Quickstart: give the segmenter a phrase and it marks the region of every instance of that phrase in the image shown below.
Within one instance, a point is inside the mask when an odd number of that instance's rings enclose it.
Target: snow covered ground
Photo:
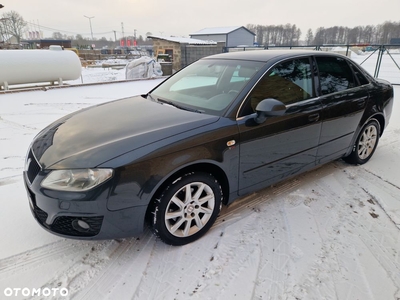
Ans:
[[[0,94],[0,260],[0,299],[29,299],[33,289],[51,290],[56,295],[32,297],[36,299],[159,299],[337,299],[400,299],[400,86],[395,87],[396,98],[392,119],[372,159],[364,166],[351,166],[339,160],[241,199],[224,209],[213,228],[201,240],[182,247],[174,247],[163,244],[147,230],[140,236],[128,239],[103,241],[79,241],[60,238],[44,231],[36,222],[31,214],[21,175],[26,151],[32,139],[44,126],[68,113],[91,105],[146,92],[163,79],[150,80]],[[88,81],[102,81],[98,78],[118,78],[123,71],[110,71],[102,73],[93,71],[93,75],[84,74]],[[64,298],[60,292],[68,290],[68,295]]]

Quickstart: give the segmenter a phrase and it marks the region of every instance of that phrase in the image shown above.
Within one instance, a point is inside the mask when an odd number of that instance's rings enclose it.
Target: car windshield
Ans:
[[[229,60],[219,60],[208,59],[195,62],[177,73],[151,92],[151,98],[158,101],[171,104],[181,108],[221,116],[225,110],[233,101],[241,90],[260,68],[263,63],[251,61]]]

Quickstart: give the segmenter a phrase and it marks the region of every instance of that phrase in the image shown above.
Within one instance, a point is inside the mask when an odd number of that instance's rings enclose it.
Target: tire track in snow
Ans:
[[[358,261],[360,263],[359,268],[363,267],[367,271],[369,266],[375,265],[375,272],[380,274],[380,276],[375,276],[374,279],[366,278],[375,291],[374,295],[377,295],[377,291],[381,289],[385,282],[382,282],[379,287],[375,281],[379,281],[384,278],[388,281],[392,280],[393,286],[386,286],[385,290],[388,298],[393,295],[400,299],[399,287],[400,289],[400,263],[399,259],[400,239],[400,232],[389,215],[386,212],[382,205],[378,205],[377,201],[375,197],[371,198],[371,193],[367,191],[372,187],[378,185],[382,193],[382,189],[387,191],[386,196],[395,195],[397,192],[395,187],[386,183],[383,179],[377,180],[373,177],[368,180],[362,174],[367,174],[363,167],[357,169],[357,175],[354,180],[354,184],[358,189],[357,201],[366,205],[360,205],[358,211],[359,216],[350,222],[358,236],[356,245],[367,250],[360,257]],[[347,191],[350,192],[350,186],[346,186]],[[359,176],[365,180],[357,180]],[[364,272],[363,275],[372,275]],[[392,294],[388,292],[393,289]],[[368,260],[363,258],[368,256]]]
[[[65,240],[62,240],[16,255],[0,260],[0,287],[21,287],[21,283],[25,287],[37,288],[41,287],[58,288],[63,285],[62,278],[72,268],[83,269],[82,261],[91,251],[92,247],[101,248],[107,247],[107,242],[97,243],[99,242],[88,242]],[[35,275],[40,273],[40,277]]]
[[[257,224],[257,213],[255,212],[241,220],[226,227],[217,248],[213,252],[211,261],[204,269],[202,278],[199,282],[200,288],[198,292],[199,299],[203,298],[202,293],[205,289],[208,294],[215,295],[214,299],[232,299],[236,297],[239,299],[251,299],[254,294],[255,287],[257,282],[261,259],[262,259],[262,251],[258,232],[254,229]],[[239,285],[243,287],[239,292],[235,287]]]
[[[0,116],[0,129],[8,130],[6,131],[9,132],[15,130],[21,130],[38,131],[39,129],[39,128],[32,126],[22,124],[12,121],[5,119],[4,118],[4,114],[1,118]]]
[[[397,290],[394,294],[396,299],[400,299],[400,230],[399,209],[393,212],[390,208],[394,203],[398,205],[399,198],[398,190],[399,188],[367,170],[362,169],[357,173],[363,180],[357,180],[356,183],[364,192],[368,199],[366,207],[368,208],[369,217],[360,218],[361,225],[358,229],[363,229],[364,234],[360,234],[360,238],[365,247],[369,249],[371,255],[383,268],[386,272],[387,277],[391,279],[395,284]],[[375,194],[378,187],[381,192]],[[386,204],[392,201],[389,206]],[[380,180],[375,180],[377,176]]]
[[[396,295],[396,282],[400,282],[399,271],[395,264],[400,265],[398,252],[400,239],[397,228],[386,217],[379,206],[370,202],[371,197],[362,189],[368,187],[372,192],[370,178],[380,185],[376,178],[359,167],[355,168],[339,163],[334,163],[240,200],[224,210],[207,235],[198,241],[182,247],[168,246],[157,240],[147,231],[139,241],[133,239],[117,241],[82,243],[82,241],[62,241],[26,252],[38,260],[24,261],[24,254],[1,260],[0,266],[8,265],[8,269],[0,270],[0,284],[8,279],[7,274],[14,278],[41,270],[52,270],[38,287],[67,287],[70,291],[70,299],[189,299],[310,299],[376,299],[377,284],[371,282],[370,266],[383,278],[378,284],[386,289],[382,295]],[[395,196],[392,185],[384,184],[388,194]],[[379,217],[374,219],[369,212],[375,212]],[[69,258],[57,260],[57,256],[64,257]],[[19,262],[11,267],[16,258]],[[59,264],[68,261],[64,266]]]
[[[12,256],[5,258],[0,260],[0,281],[13,275],[17,276],[21,273],[29,271],[40,267],[57,259],[61,256],[68,256],[80,251],[83,247],[80,246],[81,242],[77,241],[68,242],[64,240],[46,245],[42,247],[34,249]]]
[[[330,285],[336,292],[336,297],[326,299],[388,299],[398,292],[400,277],[400,273],[398,261],[398,251],[390,248],[394,245],[399,245],[400,235],[396,227],[386,218],[376,219],[371,216],[371,211],[375,211],[378,215],[382,214],[381,209],[372,203],[370,197],[362,188],[369,183],[358,180],[354,175],[352,167],[343,168],[339,163],[334,163],[336,167],[343,169],[319,180],[314,188],[327,203],[321,203],[314,214],[319,225],[323,242],[321,254],[321,261],[317,261],[307,274],[295,288],[292,294],[300,298],[305,297],[318,298],[333,294],[325,289]],[[346,172],[348,178],[342,176],[340,172]],[[361,168],[356,168],[358,172],[363,172]],[[328,223],[324,222],[325,217],[329,219]],[[380,292],[384,286],[385,293]],[[370,266],[375,269],[371,273]],[[329,217],[330,213],[335,215]],[[381,274],[377,278],[376,274]],[[379,284],[374,282],[379,280]]]
[[[289,192],[299,186],[301,182],[299,178],[294,178],[296,179],[291,179],[278,184],[237,200],[227,207],[223,206],[220,216],[217,219],[214,225],[216,227],[225,222],[231,222],[234,220],[239,220],[255,211],[259,210],[258,207],[264,204],[269,201],[271,201],[277,196],[282,195]]]
[[[296,248],[291,245],[287,219],[283,208],[284,197],[300,185],[303,177],[309,175],[304,175],[289,180],[239,200],[235,202],[221,213],[214,227],[222,232],[220,239],[215,248],[209,263],[204,266],[203,276],[199,280],[193,296],[202,299],[202,291],[206,288],[209,295],[212,288],[213,299],[229,299],[235,297],[242,299],[280,299],[287,287],[287,283],[290,278],[291,260],[298,255]],[[243,287],[238,295],[236,285]],[[230,294],[232,290],[236,290],[236,294]]]
[[[0,178],[0,187],[3,186],[11,184],[13,184],[20,181],[22,175],[20,173],[19,175],[9,176],[2,178]],[[3,169],[0,170],[0,171],[1,172]]]
[[[141,242],[133,239],[119,241],[113,240],[97,242],[88,242],[64,240],[0,260],[0,286],[8,287],[15,285],[19,278],[39,273],[42,276],[30,278],[27,282],[35,288],[67,288],[69,292],[68,297],[62,299],[99,299],[112,290],[111,286],[119,284],[117,279],[121,279],[128,269],[125,267],[128,261],[134,262],[137,255],[136,248],[140,247]],[[31,299],[42,299],[39,295]],[[127,252],[131,254],[125,258]],[[151,236],[146,240],[150,241]]]
[[[58,108],[63,109],[66,107],[70,107],[74,108],[79,107],[77,108],[92,106],[90,105],[94,105],[94,103],[84,102],[66,102],[62,103],[25,103],[24,106],[30,106],[43,108],[42,107]],[[86,97],[86,99],[107,99],[109,98],[90,97]]]
[[[133,295],[138,288],[138,284],[145,270],[147,263],[150,258],[150,254],[153,247],[155,238],[149,230],[146,230],[145,234],[139,239],[132,238],[121,241],[118,246],[108,258],[107,264],[102,267],[97,274],[85,282],[85,287],[80,290],[76,289],[78,294],[73,299],[124,299],[129,295]]]
[[[291,252],[290,239],[287,229],[287,225],[283,209],[282,197],[297,186],[301,182],[297,179],[285,182],[275,187],[269,188],[257,194],[246,197],[228,208],[226,212],[219,217],[226,221],[216,224],[217,229],[223,228],[223,234],[216,246],[209,264],[205,266],[203,275],[198,284],[197,297],[203,299],[202,291],[206,289],[208,294],[214,295],[213,299],[276,299],[283,293],[289,273],[289,264]],[[242,286],[239,291],[236,286]]]
[[[206,240],[202,239],[190,244],[179,247],[170,246],[163,243],[159,240],[157,240],[152,251],[145,270],[139,283],[137,284],[138,288],[131,299],[186,299],[190,296],[196,297],[199,291],[202,287],[200,283],[205,267],[209,264],[212,259],[214,249],[220,240],[221,230],[212,228],[207,235]]]
[[[340,277],[340,267],[337,256],[337,253],[341,251],[342,244],[339,241],[337,236],[341,229],[340,225],[339,216],[336,212],[338,203],[332,199],[340,198],[335,191],[318,183],[326,177],[336,170],[331,166],[311,175],[321,178],[317,184],[313,183],[304,185],[301,189],[291,194],[286,201],[286,209],[289,223],[294,219],[297,218],[296,222],[292,221],[297,227],[292,226],[291,230],[293,246],[302,254],[293,257],[295,261],[297,269],[293,270],[291,278],[291,284],[284,294],[286,298],[293,299],[341,299],[337,294],[337,278]],[[305,215],[301,217],[297,216],[301,211]]]
[[[399,196],[400,192],[400,188],[396,185],[376,174],[366,169],[358,171],[358,176],[369,183],[367,185],[363,185],[363,190],[382,208],[385,213],[400,230],[400,198]]]
[[[279,210],[276,206],[276,201],[268,199],[273,193],[279,194],[281,189],[283,194],[288,189],[288,185],[294,187],[292,182],[287,182],[276,188],[268,189],[269,193],[266,197],[265,192],[249,196],[224,209],[215,224],[203,239],[182,247],[173,247],[157,242],[155,246],[144,275],[135,294],[133,299],[186,299],[190,297],[204,299],[203,291],[207,288],[207,295],[212,290],[213,299],[228,299],[235,296],[229,293],[239,284],[245,288],[241,290],[241,294],[236,296],[249,296],[255,294],[259,278],[259,272],[264,272],[265,259],[262,251],[268,251],[278,259],[267,258],[271,261],[275,260],[277,272],[272,279],[272,281],[282,283],[281,270],[287,259],[288,254],[279,262],[278,258],[285,245],[279,238],[278,229],[267,231],[276,226],[275,213],[267,214],[270,219],[268,224],[258,216],[266,213],[260,211],[259,205],[266,206],[268,210]],[[265,229],[265,235],[270,236],[268,243],[261,244],[260,227]],[[176,267],[175,260],[186,267],[181,268]],[[245,277],[247,284],[242,284]],[[272,282],[270,277],[265,281]],[[274,246],[276,250],[274,255]]]
[[[291,259],[293,250],[291,233],[284,208],[284,199],[286,195],[284,194],[274,201],[275,207],[267,207],[264,212],[264,216],[260,218],[259,225],[261,229],[262,253],[262,259],[259,268],[257,283],[255,291],[255,299],[280,299],[290,281]]]
[[[119,243],[114,240],[110,241],[100,242],[94,242],[92,243],[82,251],[69,260],[68,264],[58,269],[49,280],[41,285],[41,289],[47,288],[51,289],[55,287],[68,289],[68,297],[65,299],[71,299],[87,285],[89,281],[96,277],[96,276],[105,265],[107,265],[113,254],[119,247]],[[33,297],[33,299],[43,299],[40,297]]]

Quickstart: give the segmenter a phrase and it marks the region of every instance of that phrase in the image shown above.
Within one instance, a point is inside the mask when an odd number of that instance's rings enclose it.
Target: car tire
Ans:
[[[222,188],[218,181],[210,174],[199,172],[193,172],[180,177],[175,180],[162,191],[160,197],[156,199],[153,212],[153,220],[152,225],[154,233],[164,242],[171,245],[182,245],[190,243],[196,240],[205,234],[211,227],[219,214],[222,203]]]
[[[345,161],[352,164],[363,164],[367,162],[371,158],[375,151],[379,141],[380,135],[380,125],[378,121],[374,119],[372,119],[363,127],[358,136],[353,147],[353,149],[350,155],[344,158]]]

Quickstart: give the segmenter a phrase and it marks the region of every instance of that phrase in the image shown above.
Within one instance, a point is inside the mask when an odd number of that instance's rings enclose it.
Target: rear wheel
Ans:
[[[352,164],[363,164],[367,162],[372,156],[375,151],[379,141],[380,133],[380,125],[377,121],[373,119],[366,124],[361,131],[358,136],[355,143],[352,151],[350,155],[344,158],[345,161]]]
[[[183,245],[194,241],[206,233],[215,221],[220,211],[222,200],[222,190],[220,185],[216,179],[210,174],[199,172],[187,174],[177,179],[165,188],[160,197],[156,201],[154,208],[153,230],[165,243],[173,245]]]

